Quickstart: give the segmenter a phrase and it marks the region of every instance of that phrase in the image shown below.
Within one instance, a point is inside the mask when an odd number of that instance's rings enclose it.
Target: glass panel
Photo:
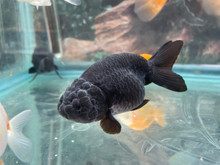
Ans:
[[[25,71],[31,58],[30,57],[31,54],[35,45],[33,22],[32,8],[28,4],[18,3],[14,1],[1,1],[0,20],[0,36],[1,40],[0,51],[0,56],[1,78],[8,77],[19,72]]]

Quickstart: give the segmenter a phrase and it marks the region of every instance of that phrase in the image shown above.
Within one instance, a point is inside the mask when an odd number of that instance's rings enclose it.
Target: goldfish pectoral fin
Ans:
[[[59,78],[62,79],[62,78],[58,71],[55,69],[55,71]]]
[[[132,111],[136,110],[142,107],[150,101],[151,100],[144,99],[142,103],[138,106],[135,108],[130,111]]]
[[[37,77],[39,73],[37,72],[34,76],[29,82],[31,82]]]
[[[36,72],[36,71],[35,67],[31,67],[30,69],[29,67],[28,73],[31,73],[29,74],[34,73]]]
[[[101,128],[102,126],[103,131],[109,134],[117,134],[121,132],[121,126],[119,122],[110,114],[109,114],[105,117],[107,118],[102,119],[100,123]]]
[[[55,70],[58,70],[58,66],[56,65],[54,65]]]

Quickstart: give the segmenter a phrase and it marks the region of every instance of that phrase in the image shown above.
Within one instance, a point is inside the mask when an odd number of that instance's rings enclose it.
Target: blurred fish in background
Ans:
[[[164,116],[164,112],[163,109],[154,105],[146,104],[146,105],[135,111],[131,111],[117,115],[117,116],[122,123],[126,125],[130,128],[134,130],[143,130],[149,128],[154,122],[154,121],[158,124],[163,127],[167,124],[166,123]]]
[[[22,161],[27,163],[32,161],[33,155],[33,148],[32,143],[28,138],[24,136],[22,132],[23,128],[31,118],[32,114],[32,110],[26,110],[20,113],[14,117],[9,121],[8,116],[4,108],[0,102],[0,157],[3,155],[8,144],[11,149],[18,158]],[[0,159],[0,165],[4,164],[2,160]]]
[[[51,0],[17,0],[20,2],[27,2],[32,5],[36,6],[38,8],[40,6],[51,6]],[[81,3],[81,1],[79,0],[63,0],[73,5],[80,5]]]
[[[220,9],[219,11],[220,7],[220,1],[212,0],[201,0],[202,7],[207,14],[209,15],[216,16],[220,17]]]
[[[4,163],[2,159],[0,159],[0,165],[4,165]]]
[[[217,18],[218,19],[218,23],[220,26],[220,9],[219,11],[220,7],[220,1],[214,0],[201,0],[201,4],[203,9],[207,15],[213,16]]]
[[[167,1],[168,0],[136,0],[135,4],[135,8],[134,10],[137,15],[138,15],[139,19],[145,22],[151,21],[151,20],[157,16],[164,6]]]
[[[49,52],[43,47],[38,47],[36,48],[35,49],[32,58],[32,62],[34,66],[30,68],[28,72],[31,74],[32,73],[36,73],[32,80],[30,81],[32,81],[36,78],[39,73],[49,72],[54,70],[60,79],[62,79],[62,78],[58,72],[58,67],[54,64],[53,59],[53,54]]]

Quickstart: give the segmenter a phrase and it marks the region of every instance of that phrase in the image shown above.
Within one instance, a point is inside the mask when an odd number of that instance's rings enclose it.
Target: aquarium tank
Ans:
[[[220,164],[220,38],[220,1],[214,0],[0,0],[0,7],[0,155],[0,165],[216,165]],[[94,106],[88,119],[95,115],[100,115],[98,119],[86,121],[76,116],[71,116],[74,107],[80,106],[78,99],[68,100],[70,96],[74,98],[84,97],[81,105],[87,103],[86,89],[98,84],[95,80],[99,83],[99,88],[95,88],[104,96],[99,98],[91,89],[90,96],[94,98],[88,103]],[[140,92],[138,87],[134,88],[128,84],[138,77],[141,66],[155,67],[145,75],[155,74],[154,78],[147,76],[140,80],[143,103],[138,108],[132,101],[138,99]],[[103,104],[102,100],[115,100],[119,104],[113,103],[108,106],[107,110],[101,109],[95,98]],[[180,88],[181,92],[173,91],[179,89],[179,84],[172,81],[178,73],[182,78],[178,77],[181,83],[185,82],[187,88]],[[73,92],[81,80],[84,84],[80,92]],[[102,60],[120,57],[124,56],[120,61]],[[67,104],[65,111],[61,112],[63,103]],[[77,79],[83,74],[88,83],[84,83],[85,79]],[[124,70],[116,74],[121,65]],[[86,114],[89,109],[86,104],[84,108]],[[88,72],[84,73],[90,66],[94,66]],[[175,59],[165,57],[176,55]],[[124,98],[134,98],[130,102]],[[101,110],[99,112],[95,111],[98,106]],[[78,111],[79,116],[85,113]],[[140,64],[132,68],[134,63]],[[115,89],[108,88],[109,84]],[[108,93],[103,92],[106,87]],[[160,72],[155,72],[160,67]],[[139,83],[134,81],[134,86]],[[110,134],[112,130],[116,134]],[[163,77],[156,81],[159,76]],[[167,86],[168,81],[172,84]],[[167,78],[171,75],[171,80]],[[124,100],[121,104],[120,100]]]

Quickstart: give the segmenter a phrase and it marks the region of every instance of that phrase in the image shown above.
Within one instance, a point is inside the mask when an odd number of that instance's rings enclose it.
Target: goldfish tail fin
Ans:
[[[32,112],[31,110],[27,110],[20,113],[14,117],[9,121],[10,129],[9,131],[8,129],[8,142],[9,146],[16,156],[22,161],[26,163],[31,162],[31,161],[33,157],[33,149],[32,142],[25,136],[24,136],[22,132],[23,128],[31,118],[32,116]]]
[[[152,56],[149,60],[149,64],[152,64],[152,72],[149,76],[150,81],[158,85],[171,90],[178,92],[182,92],[187,90],[187,88],[185,82],[181,76],[177,74],[172,71],[173,64],[174,64],[181,49],[183,45],[183,41],[179,40],[173,42],[171,41],[170,41],[166,43],[156,52],[154,56]]]

